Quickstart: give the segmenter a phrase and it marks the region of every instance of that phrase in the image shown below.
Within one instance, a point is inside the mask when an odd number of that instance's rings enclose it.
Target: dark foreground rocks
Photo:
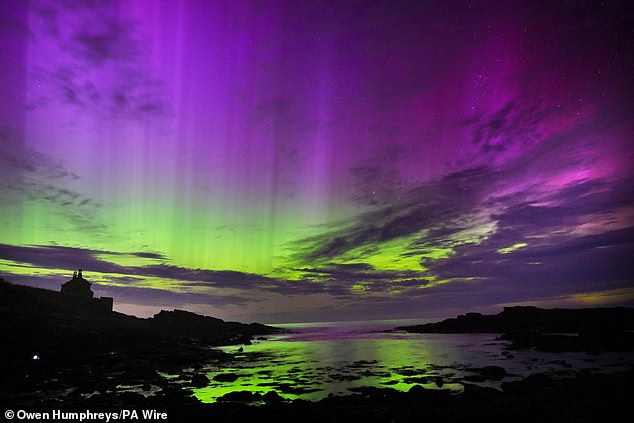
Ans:
[[[476,373],[475,375],[467,376],[466,375],[465,380],[475,382],[481,382],[489,380],[496,381],[502,380],[507,374],[506,370],[504,368],[497,366],[486,366],[481,368],[472,368],[466,369]]]
[[[466,384],[462,394],[451,394],[447,391],[427,390],[417,384],[406,393],[386,389],[372,388],[360,389],[353,395],[330,397],[318,402],[297,401],[285,402],[274,392],[265,395],[236,392],[226,396],[223,401],[213,404],[203,404],[191,396],[188,390],[173,386],[164,389],[154,396],[146,398],[137,394],[112,395],[107,393],[94,395],[89,398],[61,403],[42,401],[36,405],[38,411],[61,409],[68,411],[112,412],[122,410],[156,410],[167,413],[169,422],[227,422],[262,421],[315,423],[336,422],[419,422],[423,421],[446,422],[498,421],[529,422],[587,422],[620,421],[632,412],[631,396],[634,372],[630,371],[625,373],[601,374],[582,372],[572,377],[562,377],[543,375],[530,376],[523,380],[502,384],[502,391]],[[0,398],[3,409],[33,408],[33,405],[17,405]],[[136,421],[159,421],[140,418]]]
[[[0,280],[0,331],[2,335],[0,391],[0,398],[32,398],[35,387],[49,397],[66,399],[70,397],[128,390],[133,386],[150,393],[166,387],[167,382],[163,374],[176,375],[193,386],[204,386],[209,383],[204,375],[196,375],[204,365],[217,364],[229,359],[229,355],[214,347],[249,343],[254,337],[280,332],[278,328],[255,323],[247,324],[232,322],[179,310],[160,312],[152,318],[143,319],[119,313],[77,306],[64,300],[58,292],[10,284]]]
[[[245,343],[254,336],[274,332],[275,328],[258,325],[242,325],[185,312],[163,312],[151,319],[139,319],[117,313],[89,314],[67,308],[52,292],[0,283],[0,331],[4,334],[0,357],[3,367],[0,382],[0,410],[46,412],[61,411],[76,413],[89,412],[119,413],[125,410],[138,412],[137,418],[122,421],[221,422],[264,421],[289,422],[418,422],[422,421],[449,422],[495,421],[544,422],[586,422],[619,421],[619,416],[631,414],[632,371],[614,374],[577,373],[575,377],[532,376],[518,382],[502,383],[502,390],[478,387],[464,380],[465,392],[456,395],[440,390],[428,390],[417,384],[406,394],[387,388],[361,388],[351,395],[330,397],[318,402],[284,401],[279,394],[296,393],[282,383],[264,395],[238,391],[227,393],[217,404],[204,404],[192,396],[193,389],[209,384],[204,366],[211,364],[220,368],[227,355],[212,346]],[[489,366],[472,370],[474,380],[504,380],[506,372],[502,367]],[[144,409],[167,413],[167,420],[142,418]],[[621,332],[617,327],[609,326],[609,320],[603,320],[611,330],[593,331],[586,328],[581,333],[600,335]],[[228,382],[239,380],[240,374],[227,371],[218,376]],[[444,381],[440,378],[435,384],[440,387]]]

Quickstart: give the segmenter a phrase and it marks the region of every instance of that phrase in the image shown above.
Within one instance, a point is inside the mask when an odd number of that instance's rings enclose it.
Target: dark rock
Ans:
[[[618,338],[625,331],[634,329],[634,308],[617,307],[613,308],[561,309],[544,309],[528,306],[505,307],[502,312],[496,315],[484,315],[477,313],[470,313],[439,322],[420,325],[399,327],[395,329],[418,333],[509,333],[513,332],[528,333],[574,333],[590,338],[598,338],[602,337],[611,338],[617,336],[617,341],[606,341],[622,348],[631,348],[629,341]]]
[[[350,381],[357,380],[361,378],[361,375],[355,374],[333,374],[330,376],[332,380],[339,381]]]
[[[232,373],[222,373],[215,375],[213,378],[214,381],[221,382],[233,382],[237,380],[240,376],[238,374]]]
[[[189,395],[189,391],[184,389],[179,385],[168,385],[161,390],[157,396],[163,398],[167,400],[176,402],[181,401]]]
[[[480,373],[485,377],[490,380],[501,380],[508,374],[504,368],[497,366],[486,366],[480,369]]]
[[[197,387],[195,388],[200,388],[208,386],[210,382],[207,376],[203,374],[195,374],[192,378],[191,382],[192,386]]]
[[[278,390],[286,394],[296,395],[300,395],[312,392],[318,391],[318,389],[304,387],[302,386],[292,385],[284,383],[279,383],[275,385]]]
[[[397,380],[390,380],[386,381],[382,381],[381,384],[384,385],[388,386],[397,384],[400,382]]]
[[[554,360],[550,363],[555,364],[556,364],[569,369],[573,367],[571,364],[564,360]]]
[[[409,377],[403,378],[403,382],[405,383],[412,384],[416,384],[420,383],[422,384],[429,383],[430,378],[426,376],[418,376],[414,377]]]
[[[218,401],[225,402],[253,402],[262,400],[262,395],[259,393],[255,393],[248,391],[234,391],[226,394],[219,398]]]
[[[527,349],[531,348],[538,351],[551,352],[560,352],[575,351],[599,354],[605,352],[634,351],[634,333],[628,332],[615,333],[609,332],[602,336],[576,335],[554,334],[531,332],[511,332],[503,335],[499,339],[510,340],[511,344],[510,348],[515,349]]]
[[[268,392],[262,396],[262,400],[266,401],[267,402],[279,402],[285,400],[275,391],[270,391]]]
[[[408,391],[409,394],[420,395],[420,394],[424,394],[426,391],[426,390],[423,386],[416,384],[417,385],[413,385]]]
[[[504,368],[497,366],[486,366],[481,368],[470,368],[466,370],[468,370],[477,373],[476,375],[469,375],[464,378],[466,381],[475,382],[482,382],[488,380],[496,381],[501,380],[508,374]]]
[[[133,358],[129,358],[124,363],[124,367],[127,374],[134,377],[145,379],[155,379],[158,375],[154,367],[150,361],[143,359]]]
[[[436,405],[444,404],[449,400],[451,395],[449,391],[433,389],[427,389],[422,386],[418,385],[414,385],[408,390],[407,394],[408,398],[414,399],[414,400],[427,403],[433,403]]]
[[[414,376],[419,374],[423,372],[420,370],[408,368],[402,368],[400,369],[396,369],[396,373],[403,376]]]

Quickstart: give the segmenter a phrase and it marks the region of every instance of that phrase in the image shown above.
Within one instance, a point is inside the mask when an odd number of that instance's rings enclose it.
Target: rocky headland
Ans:
[[[609,308],[561,309],[545,309],[529,306],[506,307],[502,312],[494,315],[485,315],[478,313],[470,313],[438,322],[418,325],[397,327],[396,330],[402,330],[412,333],[499,333],[501,338],[512,342],[511,348],[518,349],[533,348],[539,351],[559,352],[570,351],[580,351],[597,354],[603,352],[634,351],[634,309],[622,307]]]

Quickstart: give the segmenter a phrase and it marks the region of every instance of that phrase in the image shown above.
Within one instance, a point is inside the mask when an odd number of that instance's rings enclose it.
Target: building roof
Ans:
[[[90,289],[91,283],[83,278],[81,269],[79,269],[76,273],[75,271],[72,279],[62,284],[62,288],[61,290],[62,294],[67,294],[75,296],[79,296],[92,297],[94,292]]]

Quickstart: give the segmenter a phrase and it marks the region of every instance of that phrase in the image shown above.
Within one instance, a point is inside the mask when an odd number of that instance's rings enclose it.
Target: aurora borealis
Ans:
[[[98,295],[114,296],[116,310],[147,317],[163,308],[183,308],[227,319],[275,322],[444,316],[470,311],[492,311],[511,304],[572,307],[634,304],[634,208],[633,7],[628,2],[420,1],[216,1],[126,0],[118,1],[33,0],[0,3],[0,276],[9,281],[56,290],[80,267]]]

